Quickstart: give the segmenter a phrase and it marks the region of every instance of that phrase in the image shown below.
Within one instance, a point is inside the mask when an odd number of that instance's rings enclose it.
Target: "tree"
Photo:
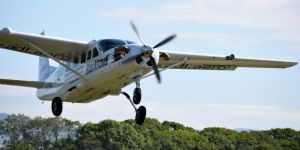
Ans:
[[[236,146],[237,144],[236,148],[239,149],[243,150],[242,149],[248,150],[246,149],[253,149],[254,146],[257,145],[257,141],[255,137],[251,136],[248,131],[242,131],[241,133],[240,131],[238,138],[237,136],[237,141]]]
[[[102,121],[97,124],[88,123],[82,126],[82,127],[79,131],[79,136],[78,141],[81,141],[86,142],[82,143],[81,147],[82,149],[86,149],[85,144],[86,144],[87,140],[92,141],[94,141],[91,143],[97,144],[94,146],[100,146],[105,149],[140,149],[145,147],[145,141],[144,136],[136,131],[133,127],[133,126],[126,123],[121,123],[111,120],[106,120]]]
[[[209,141],[209,143],[211,143],[217,146],[219,150],[220,149],[225,149],[227,150],[236,149],[237,138],[238,136],[237,132],[229,129],[223,128],[206,128],[199,133],[206,137],[207,137]]]
[[[282,148],[287,149],[300,149],[300,136],[299,132],[296,131],[292,129],[288,128],[283,128],[285,129],[273,129],[266,131],[263,132],[267,134],[278,141]]]
[[[192,150],[205,149],[213,150],[222,149],[229,150],[233,149],[246,150],[259,150],[288,149],[295,150],[300,149],[299,143],[300,135],[299,131],[287,128],[285,129],[274,129],[263,131],[248,131],[238,132],[224,128],[205,128],[202,132],[175,122],[165,121],[161,123],[156,119],[147,117],[143,125],[137,125],[134,120],[130,119],[122,122],[118,122],[113,120],[105,120],[98,123],[86,123],[82,125],[76,121],[71,121],[60,117],[48,118],[37,117],[32,119],[23,115],[10,115],[4,120],[0,121],[0,134],[5,135],[9,138],[0,150],[15,149],[24,149],[28,150],[35,149],[64,149],[69,150],[84,149],[88,150],[107,149],[148,149],[146,150],[167,149],[173,150],[180,149],[194,149]]]
[[[9,115],[6,119],[1,122],[1,133],[7,135],[10,140],[5,143],[12,145],[10,144],[19,143],[23,143],[23,139],[28,137],[29,135],[28,130],[30,122],[30,118],[26,116],[22,115]]]

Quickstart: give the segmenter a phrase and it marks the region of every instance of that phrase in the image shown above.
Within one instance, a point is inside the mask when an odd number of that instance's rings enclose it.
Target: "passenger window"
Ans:
[[[98,50],[95,48],[93,50],[93,58],[97,57],[99,54]]]
[[[73,62],[76,64],[78,64],[79,61],[77,56],[76,58],[74,58]]]
[[[81,58],[81,63],[85,63],[86,57],[86,53],[84,53],[86,52],[82,53]]]
[[[93,51],[88,51],[88,55],[87,60],[90,60],[91,58],[91,52]]]

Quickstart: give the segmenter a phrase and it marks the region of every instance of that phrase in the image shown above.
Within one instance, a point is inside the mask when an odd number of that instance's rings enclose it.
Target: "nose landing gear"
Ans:
[[[139,104],[141,100],[141,95],[142,97],[141,93],[141,89],[139,88],[135,88],[133,96],[133,100],[134,104]]]
[[[134,105],[135,104],[139,104],[141,100],[142,95],[140,87],[140,82],[138,79],[136,82],[136,87],[134,91],[133,98]]]

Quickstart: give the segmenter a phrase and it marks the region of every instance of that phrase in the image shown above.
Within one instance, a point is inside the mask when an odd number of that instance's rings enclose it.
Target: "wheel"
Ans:
[[[52,112],[54,116],[60,116],[62,112],[63,107],[62,102],[60,98],[54,98],[52,102]]]
[[[146,108],[144,106],[140,106],[137,111],[136,113],[135,120],[136,124],[141,125],[143,124],[146,117]]]
[[[140,103],[142,94],[141,93],[141,89],[139,88],[135,88],[134,92],[133,99],[134,104],[139,104]]]

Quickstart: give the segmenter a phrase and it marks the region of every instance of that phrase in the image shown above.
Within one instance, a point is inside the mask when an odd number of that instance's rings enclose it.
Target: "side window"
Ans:
[[[95,48],[93,50],[93,58],[97,57],[99,54],[98,50]]]
[[[79,58],[77,57],[75,58],[74,58],[73,62],[76,64],[78,64],[79,60]]]
[[[82,53],[81,58],[81,63],[85,63],[86,59],[86,53],[84,53],[86,52]]]
[[[90,60],[91,59],[91,55],[92,51],[88,51],[87,60]]]

